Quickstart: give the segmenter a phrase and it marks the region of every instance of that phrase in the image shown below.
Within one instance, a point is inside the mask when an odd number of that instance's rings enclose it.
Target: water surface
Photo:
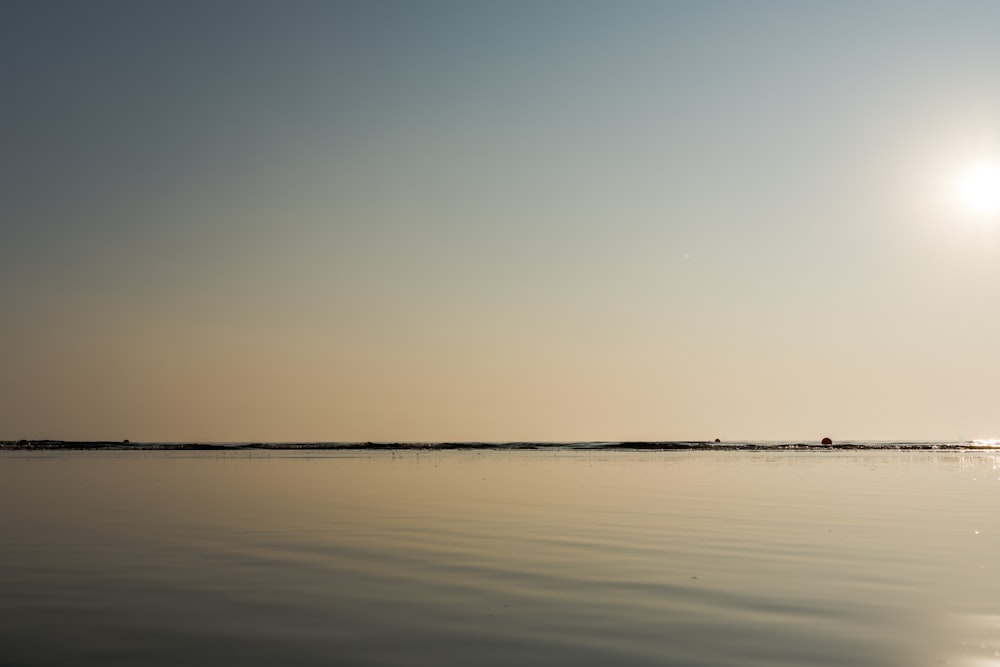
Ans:
[[[705,665],[1000,665],[1000,477],[998,452],[917,450],[739,451],[616,451],[567,448],[537,451],[493,450],[178,451],[11,451],[0,453],[0,535],[0,644],[7,663],[21,665]]]

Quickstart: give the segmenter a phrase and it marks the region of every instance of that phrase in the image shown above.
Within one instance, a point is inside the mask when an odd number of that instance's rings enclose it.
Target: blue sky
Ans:
[[[1000,233],[997,215],[975,215],[952,197],[955,179],[978,162],[1000,160],[1000,46],[993,34],[1000,12],[995,3],[598,2],[497,3],[7,2],[0,9],[0,65],[6,93],[0,112],[0,312],[4,314],[0,437],[321,440],[787,438],[993,437],[1000,429],[995,416]]]

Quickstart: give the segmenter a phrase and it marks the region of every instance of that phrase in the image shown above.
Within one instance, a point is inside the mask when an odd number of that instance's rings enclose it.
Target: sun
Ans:
[[[1000,162],[985,162],[970,167],[959,176],[956,186],[956,196],[963,209],[978,216],[1000,216]]]

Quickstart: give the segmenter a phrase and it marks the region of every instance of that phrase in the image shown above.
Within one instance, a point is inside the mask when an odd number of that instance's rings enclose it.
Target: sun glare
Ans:
[[[1000,163],[992,162],[972,166],[962,174],[958,180],[956,191],[959,202],[964,209],[974,214],[984,216],[995,216],[1000,215]]]

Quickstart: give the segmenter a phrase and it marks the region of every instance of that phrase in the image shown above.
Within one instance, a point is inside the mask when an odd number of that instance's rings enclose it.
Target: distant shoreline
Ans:
[[[525,441],[513,442],[327,442],[251,442],[229,443],[185,442],[143,442],[92,440],[21,440],[0,441],[0,450],[83,451],[106,450],[129,451],[230,451],[257,450],[280,451],[440,451],[461,450],[500,451],[537,450],[630,451],[794,451],[883,450],[930,451],[967,451],[1000,450],[1000,441],[848,441],[825,444],[818,442],[788,441],[618,441],[566,442]]]

